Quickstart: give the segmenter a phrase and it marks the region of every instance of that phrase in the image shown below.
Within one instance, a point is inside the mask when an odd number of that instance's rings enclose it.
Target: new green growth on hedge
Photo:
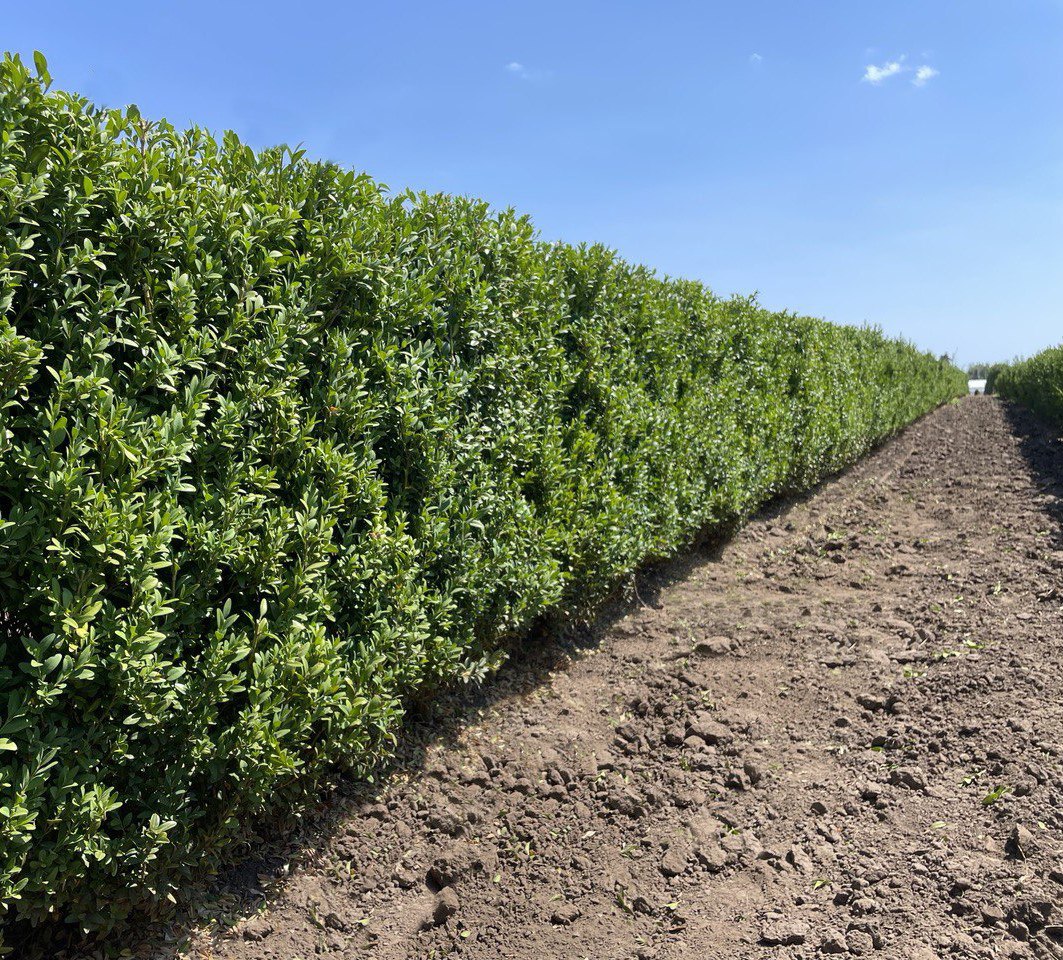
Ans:
[[[1063,345],[1047,349],[1027,359],[993,366],[987,385],[987,392],[993,392],[1009,399],[1016,400],[1059,425],[1063,425]]]
[[[161,903],[245,825],[297,802],[333,767],[364,774],[387,752],[409,695],[445,682],[481,677],[498,663],[500,645],[547,611],[588,605],[644,559],[669,554],[703,528],[729,524],[778,492],[806,487],[964,388],[959,370],[879,333],[761,309],[748,299],[720,300],[698,283],[664,279],[601,248],[542,243],[526,218],[456,196],[390,195],[370,179],[282,148],[257,153],[238,141],[92,106],[8,57],[0,68],[0,190],[4,225],[0,258],[0,524],[0,904],[25,924],[54,917],[105,930],[133,910]]]

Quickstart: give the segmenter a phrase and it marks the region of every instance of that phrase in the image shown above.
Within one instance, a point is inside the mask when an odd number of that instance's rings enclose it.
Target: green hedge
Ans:
[[[986,395],[992,394],[996,392],[996,381],[1000,373],[1007,365],[1002,363],[996,363],[989,366],[985,376],[986,381],[985,392]]]
[[[501,646],[546,612],[587,607],[645,559],[669,554],[700,530],[732,523],[778,492],[807,487],[964,388],[959,370],[879,333],[761,309],[748,299],[719,300],[700,284],[663,279],[600,248],[542,243],[526,218],[461,197],[390,195],[370,179],[281,148],[257,153],[238,141],[92,106],[7,57],[0,70],[0,187],[4,226],[0,259],[0,523],[0,903],[24,925],[54,916],[98,931],[166,899],[246,824],[297,804],[333,769],[364,775],[386,754],[410,696],[440,683],[480,678],[499,663]]]
[[[1041,415],[1063,427],[1063,345],[1044,351],[1025,360],[994,366],[991,370],[987,391],[1020,402]]]

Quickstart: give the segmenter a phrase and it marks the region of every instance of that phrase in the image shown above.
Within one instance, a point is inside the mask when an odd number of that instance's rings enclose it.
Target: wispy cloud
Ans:
[[[754,52],[749,57],[749,62],[755,65],[760,63],[764,60],[763,56],[758,53]]]
[[[919,87],[923,86],[932,79],[939,75],[939,71],[928,65],[922,65],[917,68],[914,78],[912,80],[912,84]]]
[[[889,78],[899,74],[905,69],[903,64],[906,57],[902,56],[895,60],[888,61],[880,66],[872,64],[867,65],[862,80],[877,86]]]
[[[894,59],[881,64],[867,64],[861,81],[877,86],[892,77],[911,72],[912,68],[907,65],[907,56],[902,54]],[[911,81],[914,86],[921,87],[926,85],[930,80],[939,75],[939,71],[933,67],[924,63],[915,68]]]
[[[539,70],[530,68],[519,62],[515,61],[510,61],[505,67],[506,72],[522,80],[531,82],[540,81],[548,79],[550,75],[548,71]]]

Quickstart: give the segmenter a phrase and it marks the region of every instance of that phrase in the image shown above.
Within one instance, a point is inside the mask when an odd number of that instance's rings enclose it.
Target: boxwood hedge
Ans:
[[[1018,401],[1058,425],[1063,426],[1063,344],[1043,351],[1029,358],[995,366],[991,369],[986,391]]]
[[[331,770],[367,774],[387,751],[411,695],[445,682],[480,678],[500,661],[499,649],[545,612],[589,605],[644,559],[669,554],[699,531],[735,522],[772,495],[810,485],[964,388],[953,366],[875,332],[761,309],[751,299],[719,299],[699,283],[662,278],[601,248],[542,242],[526,218],[467,198],[389,193],[369,178],[282,148],[255,152],[230,133],[219,139],[51,90],[43,58],[33,71],[13,56],[0,66],[0,406],[0,906],[22,926],[53,918],[104,931],[135,911],[162,904],[251,820],[298,804]]]

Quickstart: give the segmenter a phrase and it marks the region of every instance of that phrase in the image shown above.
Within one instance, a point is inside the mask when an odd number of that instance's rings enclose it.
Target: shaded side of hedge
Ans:
[[[298,803],[333,768],[364,775],[386,754],[410,694],[441,683],[480,678],[498,664],[498,648],[545,611],[588,606],[644,559],[669,554],[703,528],[734,522],[776,493],[806,487],[965,388],[958,369],[879,333],[761,309],[748,299],[719,300],[700,284],[663,279],[600,248],[543,244],[526,218],[454,196],[390,196],[370,179],[281,148],[257,153],[239,142],[95,107],[7,59],[0,68],[0,407],[0,904],[28,924],[56,916],[98,930],[166,900],[251,820]]]
[[[994,366],[991,370],[986,390],[1019,402],[1058,425],[1063,426],[1063,345],[1047,349],[1025,360]]]

